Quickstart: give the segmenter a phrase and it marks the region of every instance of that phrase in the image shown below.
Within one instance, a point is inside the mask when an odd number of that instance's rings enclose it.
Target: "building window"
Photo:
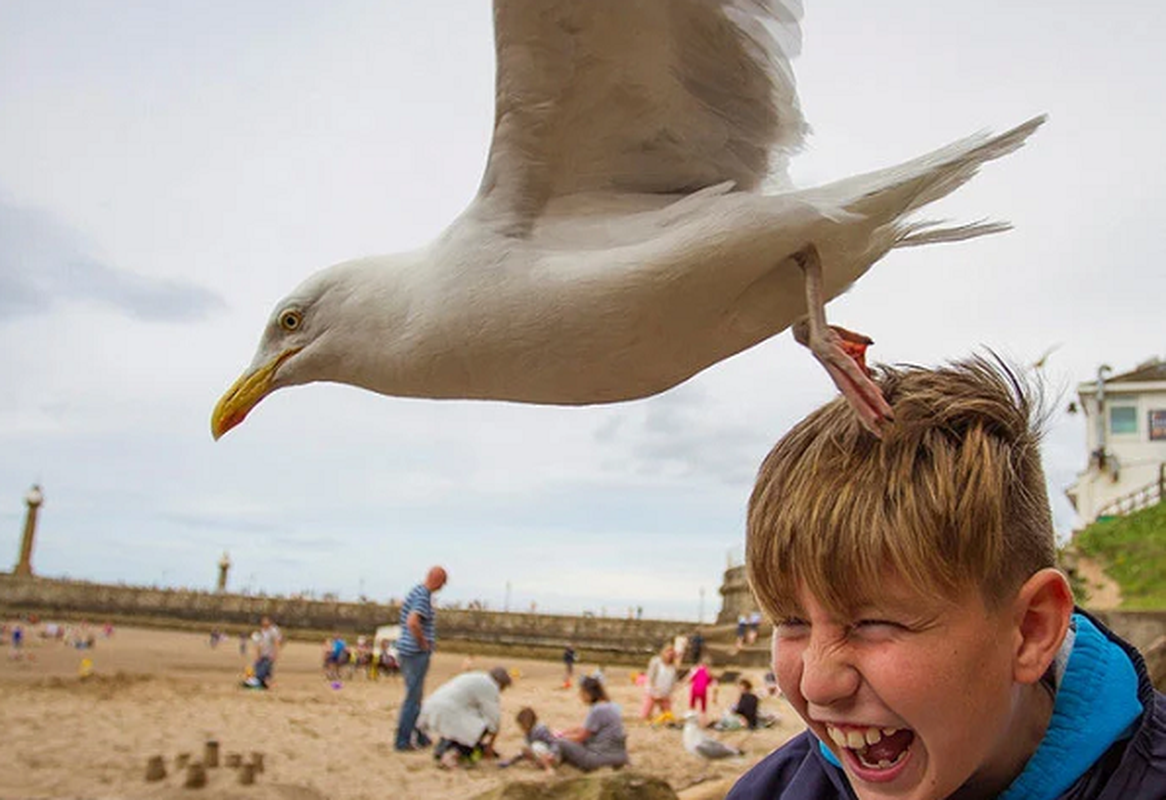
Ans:
[[[1152,440],[1166,440],[1166,410],[1151,410],[1149,413],[1149,438]]]
[[[1112,406],[1110,409],[1110,432],[1115,435],[1122,434],[1136,434],[1138,431],[1137,420],[1137,409],[1133,406]]]

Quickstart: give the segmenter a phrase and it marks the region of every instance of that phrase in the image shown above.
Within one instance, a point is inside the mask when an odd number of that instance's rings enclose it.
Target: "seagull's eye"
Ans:
[[[291,332],[298,330],[302,323],[302,314],[296,310],[288,310],[281,313],[279,320],[279,324],[284,331]]]

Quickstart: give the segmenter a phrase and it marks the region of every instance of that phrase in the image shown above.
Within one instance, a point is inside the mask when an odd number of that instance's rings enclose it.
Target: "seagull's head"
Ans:
[[[258,403],[277,389],[322,380],[345,381],[345,371],[352,368],[356,350],[350,346],[364,317],[361,307],[369,292],[361,276],[367,274],[371,265],[365,260],[336,265],[315,273],[275,306],[268,320],[252,363],[218,401],[211,417],[211,433],[216,440],[241,422]]]

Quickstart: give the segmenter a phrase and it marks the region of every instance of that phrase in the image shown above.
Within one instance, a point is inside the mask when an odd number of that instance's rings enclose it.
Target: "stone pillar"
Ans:
[[[722,607],[716,621],[718,625],[725,625],[735,623],[740,614],[747,615],[752,612],[760,609],[747,582],[745,567],[741,565],[731,567],[725,571],[722,585],[719,591],[723,595]]]
[[[18,577],[33,577],[31,558],[35,534],[38,511],[44,500],[43,493],[39,485],[34,484],[25,496],[27,511],[22,540],[20,557],[13,574]]]
[[[228,573],[231,563],[227,552],[224,552],[218,564],[219,571],[216,592],[223,593],[226,591]]]

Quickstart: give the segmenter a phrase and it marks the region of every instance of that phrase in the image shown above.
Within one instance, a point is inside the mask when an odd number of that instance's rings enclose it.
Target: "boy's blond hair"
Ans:
[[[970,587],[979,587],[990,608],[1006,600],[1032,573],[1055,564],[1054,534],[1039,452],[1041,396],[1002,362],[977,357],[942,368],[882,368],[877,381],[895,414],[881,441],[865,431],[851,409],[841,397],[810,414],[777,443],[760,468],[748,511],[747,566],[750,584],[763,609],[775,620],[798,613],[796,598],[800,583],[831,611],[842,615],[879,596],[879,586],[890,571],[921,594],[951,598]]]

